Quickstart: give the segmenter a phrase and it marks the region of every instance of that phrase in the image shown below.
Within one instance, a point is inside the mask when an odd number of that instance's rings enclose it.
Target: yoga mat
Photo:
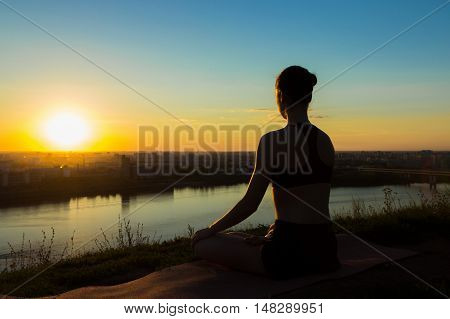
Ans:
[[[50,298],[268,298],[275,297],[280,294],[304,288],[315,283],[327,280],[343,278],[363,271],[380,264],[388,262],[388,260],[372,249],[351,236],[345,235],[338,235],[338,252],[342,265],[340,269],[331,273],[304,276],[293,279],[279,281],[256,275],[231,270],[225,267],[204,261],[191,262],[167,268],[150,274],[142,278],[126,283],[112,286],[86,287],[73,290]],[[397,260],[415,255],[413,251],[385,247],[377,245],[372,245],[381,251],[392,259]]]

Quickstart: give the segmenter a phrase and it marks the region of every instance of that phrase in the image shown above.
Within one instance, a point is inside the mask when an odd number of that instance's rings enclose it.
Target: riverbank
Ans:
[[[115,195],[130,196],[163,192],[171,193],[174,189],[191,188],[210,188],[220,186],[227,186],[247,183],[250,178],[250,174],[225,174],[205,175],[194,174],[183,177],[177,175],[171,176],[158,176],[137,178],[125,178],[113,175],[65,177],[54,178],[27,185],[14,185],[7,187],[0,187],[0,208],[6,208],[27,205],[37,205],[49,203],[63,203],[75,198],[83,197],[110,196]],[[428,180],[422,176],[408,176],[400,174],[364,172],[354,168],[336,168],[333,174],[332,187],[359,187],[389,185],[405,185],[413,183],[427,182]],[[450,183],[449,177],[437,177],[437,183]]]
[[[12,295],[20,297],[38,297],[52,295],[76,288],[91,285],[113,285],[136,279],[162,268],[194,260],[189,237],[194,230],[190,227],[185,235],[166,241],[159,241],[144,235],[139,224],[134,230],[128,222],[121,221],[118,226],[116,237],[101,236],[96,242],[97,250],[87,251],[73,251],[73,243],[68,243],[64,253],[55,256],[52,251],[52,235],[47,235],[40,247],[27,249],[27,243],[22,243],[12,248],[9,265],[0,275],[0,294],[7,294],[21,284],[50,265],[55,264],[46,271],[16,291]],[[387,246],[408,247],[425,253],[431,242],[450,242],[450,202],[448,193],[437,193],[430,199],[423,199],[421,203],[404,206],[397,205],[394,195],[387,189],[385,193],[385,204],[379,211],[361,202],[355,201],[351,213],[335,217],[335,228],[338,233],[347,230],[369,241]],[[419,258],[414,267],[421,267],[422,271],[434,267],[448,270],[433,274],[430,283],[448,293],[450,280],[449,268],[441,268],[450,260],[447,245],[437,245],[431,262]],[[398,283],[397,296],[402,296],[406,293],[416,296],[434,296],[433,292],[414,281],[414,278],[405,277],[404,281]],[[267,226],[261,225],[245,230],[257,236],[266,233]],[[376,295],[383,296],[384,286],[379,281],[367,280],[367,288],[371,284],[377,286]],[[387,274],[398,272],[393,265]],[[380,266],[382,270],[378,275],[386,274],[385,266]],[[385,290],[386,296],[392,296],[392,290]],[[335,288],[329,287],[334,293],[339,296]],[[356,285],[351,279],[345,279]],[[370,296],[369,291],[363,296]]]

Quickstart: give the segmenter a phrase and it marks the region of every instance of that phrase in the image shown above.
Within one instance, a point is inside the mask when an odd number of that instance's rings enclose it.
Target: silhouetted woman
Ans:
[[[313,88],[317,81],[316,76],[300,66],[291,66],[282,71],[275,82],[276,98],[280,113],[287,121],[287,125],[282,129],[265,134],[260,140],[258,147],[255,168],[247,190],[242,199],[227,213],[208,227],[195,233],[193,240],[195,254],[201,258],[236,269],[255,273],[269,275],[276,278],[287,278],[307,273],[331,271],[339,267],[336,251],[336,238],[331,225],[328,205],[330,192],[330,184],[334,160],[334,149],[329,136],[308,121],[307,109],[312,97]],[[240,232],[222,232],[243,221],[256,211],[264,195],[269,184],[272,184],[275,209],[275,220],[265,236],[254,236]]]

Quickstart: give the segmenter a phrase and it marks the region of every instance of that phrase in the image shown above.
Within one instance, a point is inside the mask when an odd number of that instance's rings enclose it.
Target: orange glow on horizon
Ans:
[[[150,114],[132,114],[128,117],[108,116],[80,107],[74,107],[70,109],[48,108],[39,114],[29,113],[30,117],[17,117],[3,120],[4,124],[0,129],[0,151],[38,151],[42,152],[65,151],[98,152],[123,151],[137,151],[139,147],[139,126],[148,124],[158,130],[161,143],[166,138],[172,142],[174,131],[178,123],[164,123],[161,118]],[[426,116],[398,115],[387,118],[382,116],[342,116],[334,114],[323,118],[311,118],[312,122],[329,134],[337,151],[380,150],[413,150],[430,149],[438,151],[450,149],[449,139],[448,116],[430,114]],[[212,125],[236,123],[239,128],[231,138],[219,133],[217,141],[207,134],[204,141],[216,151],[255,151],[258,137],[253,134],[243,141],[241,134],[245,131],[242,127],[252,122],[256,128],[268,121],[264,118],[255,118],[254,114],[241,113],[238,118],[227,118],[222,123],[216,122]],[[197,149],[199,130],[202,126],[214,123],[207,118],[203,118],[193,125],[194,133],[192,141],[181,140],[181,145]],[[275,121],[266,129],[276,129],[276,125],[283,127],[285,122]],[[164,125],[170,126],[168,137],[164,136]],[[173,150],[170,146],[160,150]],[[433,125],[423,125],[423,123],[433,123]]]

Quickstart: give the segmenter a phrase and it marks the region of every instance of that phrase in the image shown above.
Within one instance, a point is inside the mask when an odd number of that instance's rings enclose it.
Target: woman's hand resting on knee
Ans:
[[[245,242],[251,245],[257,246],[262,244],[270,240],[271,237],[275,228],[275,224],[271,224],[268,229],[268,231],[266,235],[264,236],[252,236],[245,238]]]
[[[196,232],[195,233],[192,237],[192,245],[194,245],[199,241],[207,238],[210,237],[215,234],[215,232],[209,228],[204,228],[206,229],[202,229]]]

